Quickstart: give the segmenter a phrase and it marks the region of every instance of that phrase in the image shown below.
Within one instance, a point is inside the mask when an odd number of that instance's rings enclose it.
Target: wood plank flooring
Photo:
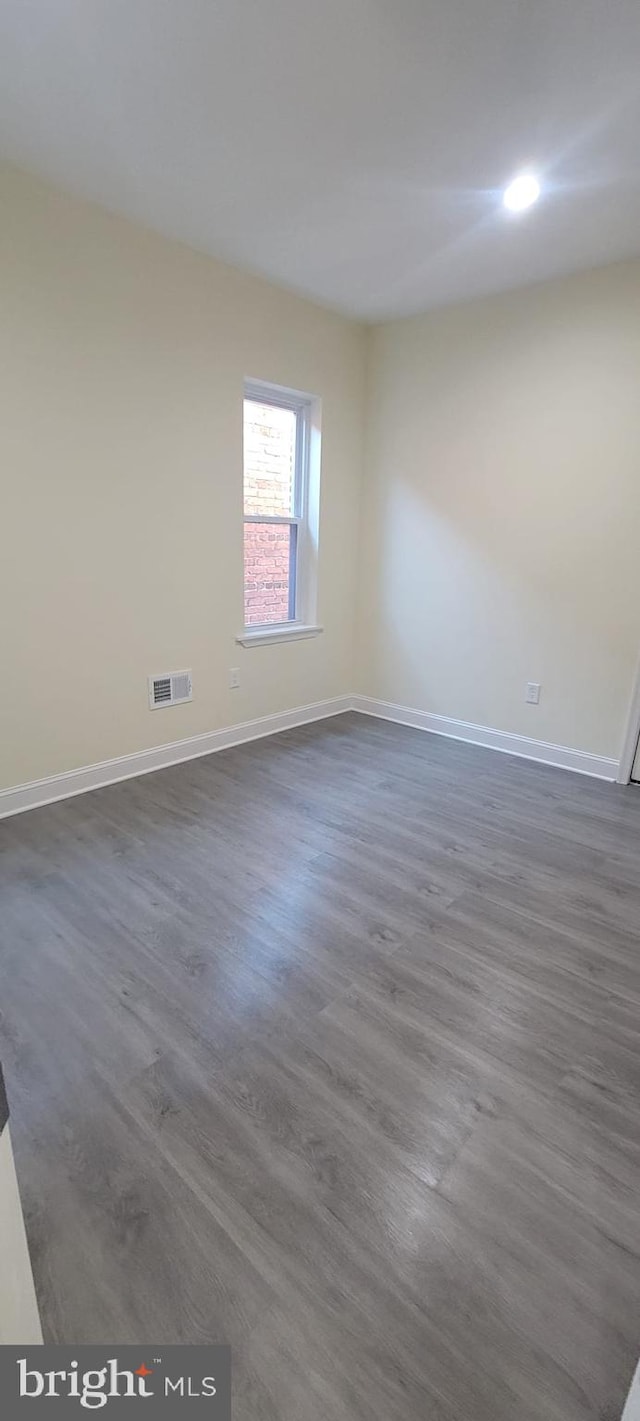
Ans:
[[[356,715],[345,715],[13,818],[0,825],[1,978],[0,1046],[12,1111],[12,1128],[45,1338],[65,1342],[226,1341],[233,1345],[235,1421],[612,1421],[619,1417],[640,1350],[640,793]]]

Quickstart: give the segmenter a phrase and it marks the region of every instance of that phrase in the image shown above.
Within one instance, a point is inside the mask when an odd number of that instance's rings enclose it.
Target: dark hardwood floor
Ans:
[[[640,874],[640,790],[622,788],[349,714],[16,817],[0,825],[2,912],[0,1045],[12,1110],[12,1128],[45,1338],[65,1342],[228,1341],[233,1345],[235,1421],[613,1421],[619,1416],[640,1349]]]

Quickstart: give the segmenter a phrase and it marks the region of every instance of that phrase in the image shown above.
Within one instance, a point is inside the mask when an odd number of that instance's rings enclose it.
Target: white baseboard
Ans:
[[[352,710],[412,727],[610,781],[615,780],[619,769],[617,760],[442,716],[416,710],[360,695],[345,695],[155,747],[23,784],[0,791],[0,819],[15,814],[247,742]]]
[[[352,708],[352,696],[342,696],[249,721],[227,728],[202,734],[40,779],[0,791],[0,818],[15,814],[160,769],[298,726],[342,713]]]
[[[405,725],[561,768],[611,781],[616,780],[619,764],[617,760],[507,732],[501,731],[448,717],[416,710],[360,695],[351,697],[352,710]]]

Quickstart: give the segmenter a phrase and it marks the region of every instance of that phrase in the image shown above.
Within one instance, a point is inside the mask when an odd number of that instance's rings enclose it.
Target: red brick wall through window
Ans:
[[[293,511],[296,425],[294,411],[245,399],[244,411],[244,514],[289,516]],[[287,621],[289,617],[290,547],[291,526],[282,524],[244,522],[244,586],[245,626]]]
[[[289,551],[290,529],[288,525],[244,523],[244,574],[245,626],[289,620]]]

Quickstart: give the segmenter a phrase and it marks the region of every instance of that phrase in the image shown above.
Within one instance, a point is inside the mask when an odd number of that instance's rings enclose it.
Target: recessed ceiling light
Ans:
[[[538,198],[540,194],[540,186],[538,180],[531,174],[521,174],[515,178],[505,190],[503,200],[506,207],[512,211],[521,211],[532,205]]]

